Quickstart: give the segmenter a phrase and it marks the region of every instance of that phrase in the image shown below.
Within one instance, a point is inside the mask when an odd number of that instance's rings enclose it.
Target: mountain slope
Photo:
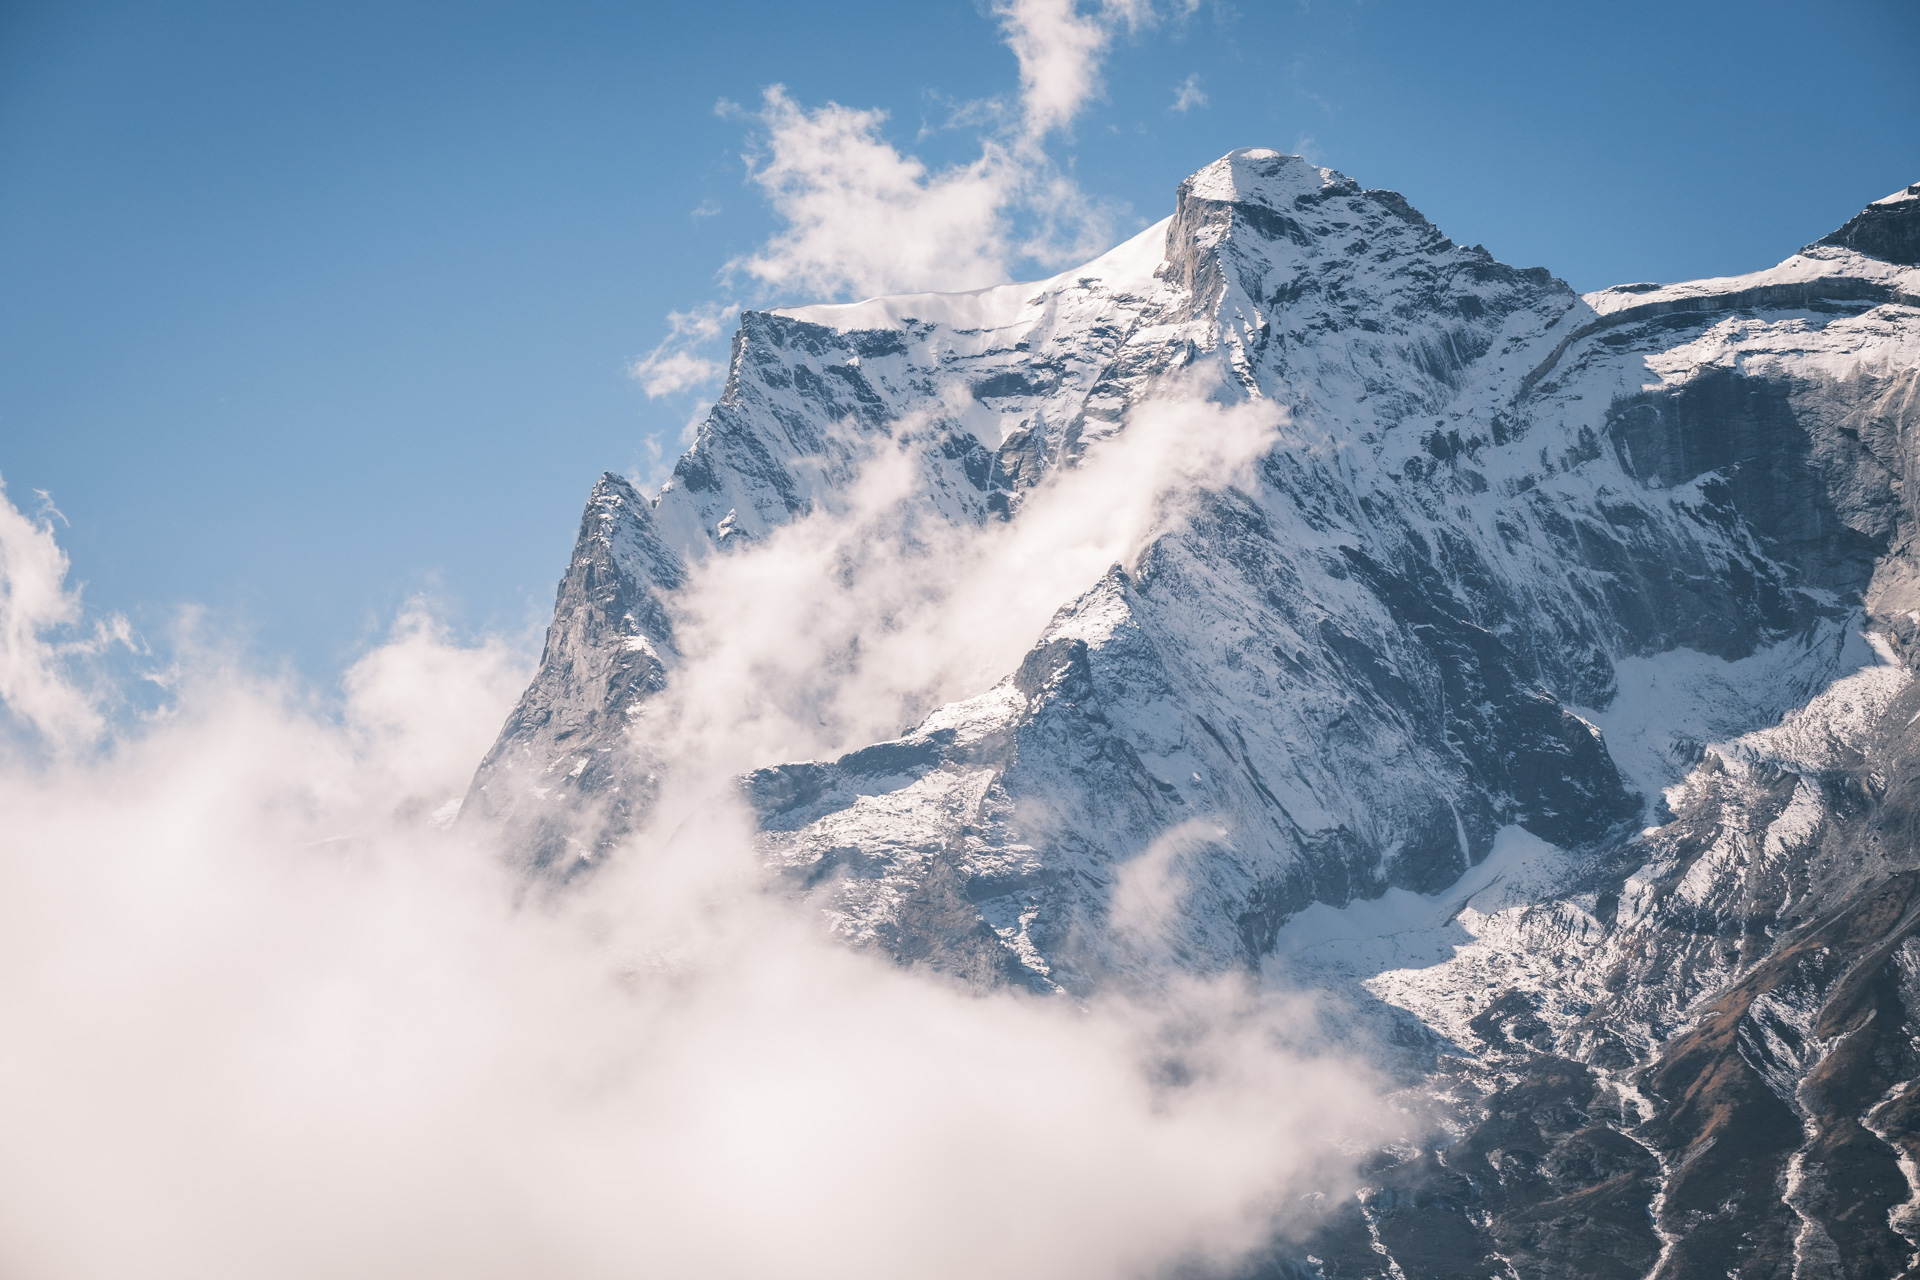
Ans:
[[[1143,456],[1154,515],[1118,556],[1061,585],[1028,649],[968,688],[929,684],[898,737],[822,730],[819,758],[739,761],[767,865],[851,941],[982,981],[1072,992],[1167,971],[1251,965],[1344,989],[1404,1047],[1406,1069],[1456,1100],[1450,1140],[1409,1158],[1382,1156],[1374,1194],[1330,1221],[1300,1275],[1525,1275],[1894,1274],[1911,1251],[1914,962],[1908,660],[1920,617],[1907,472],[1920,405],[1920,186],[1892,196],[1775,268],[1749,276],[1576,295],[1541,269],[1515,270],[1448,239],[1400,198],[1273,151],[1239,151],[1182,183],[1173,217],[1084,268],[1037,284],[744,315],[725,395],[655,501],[609,476],[595,490],[536,681],[476,777],[467,808],[518,828],[536,866],[571,875],[646,826],[682,761],[673,702],[706,653],[694,583],[856,505],[879,456],[897,460],[898,500],[930,545],[986,545],[1001,526],[1045,542],[1058,512]]]

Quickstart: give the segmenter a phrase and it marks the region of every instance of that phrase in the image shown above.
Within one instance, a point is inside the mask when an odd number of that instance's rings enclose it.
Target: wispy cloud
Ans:
[[[699,351],[719,338],[738,315],[739,307],[732,303],[710,302],[683,312],[668,313],[669,334],[657,347],[629,365],[628,374],[640,382],[651,399],[687,390],[705,388],[726,371],[723,363]]]
[[[1091,8],[1084,8],[1075,0],[1005,0],[994,8],[1008,46],[1018,59],[1024,134],[1035,142],[1050,133],[1068,127],[1088,101],[1101,93],[1100,70],[1106,52],[1119,29],[1136,29],[1151,22],[1155,16],[1148,0],[1105,0]]]
[[[655,398],[708,385],[725,371],[718,361],[682,350],[657,349],[630,366],[630,374],[641,382],[648,396]]]
[[[882,133],[887,113],[830,103],[809,110],[777,85],[767,91],[756,120],[764,131],[748,172],[784,225],[765,245],[730,265],[766,287],[790,294],[805,289],[822,296],[971,288],[1002,282],[1023,263],[1050,267],[1108,246],[1114,234],[1112,212],[1083,192],[1046,149],[1101,92],[1100,70],[1116,35],[1148,27],[1158,19],[1148,0],[1003,0],[991,10],[1019,67],[1017,106],[1009,111],[997,100],[956,109],[952,123],[980,128],[978,157],[967,163],[936,169],[893,145]]]
[[[1200,77],[1198,73],[1192,73],[1174,90],[1174,99],[1171,110],[1176,113],[1184,113],[1196,107],[1205,107],[1209,101],[1207,95],[1200,86]]]
[[[41,513],[37,520],[24,514],[7,498],[4,481],[0,479],[0,704],[19,723],[59,751],[72,750],[97,740],[107,727],[97,700],[70,678],[68,669],[73,660],[96,655],[112,646],[135,647],[127,619],[116,615],[96,620],[90,629],[81,629],[81,593],[67,585],[68,559],[54,537],[53,521],[67,522],[46,491],[36,489]]]
[[[1017,520],[956,528],[934,514],[929,496],[914,489],[923,420],[902,420],[869,455],[856,480],[811,514],[773,531],[764,542],[699,563],[676,605],[689,660],[650,715],[651,735],[688,761],[730,751],[712,786],[734,773],[794,759],[824,759],[890,737],[945,701],[978,695],[1015,667],[1061,605],[1088,590],[1116,563],[1131,564],[1144,545],[1183,520],[1193,493],[1245,484],[1254,462],[1279,441],[1283,418],[1267,401],[1224,407],[1209,400],[1211,368],[1165,388],[1129,414],[1125,431],[1089,447],[1078,466],[1061,469],[1026,498]]]

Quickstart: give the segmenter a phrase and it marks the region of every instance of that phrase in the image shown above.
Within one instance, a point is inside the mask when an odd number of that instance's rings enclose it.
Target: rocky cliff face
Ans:
[[[1345,991],[1397,1052],[1410,1084],[1451,1100],[1446,1141],[1378,1160],[1371,1190],[1270,1270],[1291,1275],[1893,1275],[1914,1253],[1920,933],[1911,663],[1920,624],[1909,469],[1920,419],[1920,187],[1890,197],[1777,267],[1749,276],[1576,295],[1542,269],[1515,270],[1448,239],[1400,198],[1273,151],[1238,151],[1182,183],[1173,217],[1084,268],[1038,284],[745,315],[724,397],[657,500],[610,476],[594,490],[536,679],[477,776],[466,809],[516,826],[533,865],[570,876],[643,827],[676,763],[648,726],[687,662],[681,594],[690,575],[835,507],[881,441],[907,463],[911,508],[948,529],[1020,523],[1062,478],[1096,465],[1163,405],[1204,397],[1187,431],[1216,431],[1236,406],[1286,410],[1246,466],[1178,478],[1178,516],[1066,594],[1025,657],[886,742],[848,741],[831,759],[754,761],[737,786],[756,816],[766,865],[852,942],[984,981],[1073,993],[1174,968],[1252,967]],[[1155,888],[1151,928],[1129,907],[1145,875]]]

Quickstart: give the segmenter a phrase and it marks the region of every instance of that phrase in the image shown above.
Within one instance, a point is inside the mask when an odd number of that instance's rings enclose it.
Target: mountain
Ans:
[[[734,786],[754,812],[764,864],[851,943],[983,982],[1074,994],[1167,971],[1252,967],[1345,993],[1409,1082],[1443,1107],[1445,1140],[1376,1157],[1366,1193],[1266,1271],[1287,1276],[1888,1276],[1910,1266],[1920,1230],[1920,854],[1918,850],[1920,565],[1907,480],[1920,420],[1920,184],[1885,199],[1775,267],[1745,276],[1577,294],[1542,268],[1515,269],[1449,239],[1400,197],[1271,150],[1232,152],[1180,184],[1173,216],[1085,267],[1039,283],[744,314],[724,395],[655,499],[610,474],[594,487],[537,675],[474,779],[463,814],[506,823],[536,875],[576,877],[654,821],[682,764],[673,700],[712,634],[689,603],[703,575],[859,503],[876,457],[887,457],[918,543],[1049,535],[1073,497],[1140,442],[1155,512],[1134,544],[1048,601],[1026,648],[967,688],[928,684],[911,720],[865,738],[843,724],[820,759],[743,759]],[[1008,572],[1007,597],[1054,578]]]

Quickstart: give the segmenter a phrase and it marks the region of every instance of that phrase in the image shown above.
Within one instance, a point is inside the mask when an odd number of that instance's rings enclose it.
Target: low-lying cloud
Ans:
[[[526,674],[524,658],[498,643],[463,645],[418,609],[355,666],[337,706],[212,653],[183,653],[165,711],[110,731],[95,708],[102,702],[49,646],[47,619],[73,626],[79,614],[47,611],[47,578],[5,595],[28,612],[4,619],[29,680],[8,685],[7,711],[61,735],[63,716],[100,745],[61,753],[21,749],[0,763],[0,1272],[35,1277],[1151,1276],[1175,1263],[1225,1263],[1346,1188],[1352,1144],[1373,1138],[1375,1093],[1349,1060],[1312,1049],[1311,1013],[1238,978],[1184,982],[1085,1003],[969,992],[831,943],[817,923],[764,887],[738,815],[717,811],[672,854],[633,849],[587,883],[557,895],[529,894],[487,831],[435,820],[463,789]],[[1153,483],[1131,510],[1084,534],[1086,566],[1174,517]],[[62,576],[44,529],[0,511],[6,571]],[[1242,409],[1169,410],[1167,437],[1206,426],[1231,435]],[[746,701],[788,677],[750,661]],[[1002,565],[1034,554],[1007,534]],[[1155,462],[1151,428],[1140,437],[1143,475]]]

